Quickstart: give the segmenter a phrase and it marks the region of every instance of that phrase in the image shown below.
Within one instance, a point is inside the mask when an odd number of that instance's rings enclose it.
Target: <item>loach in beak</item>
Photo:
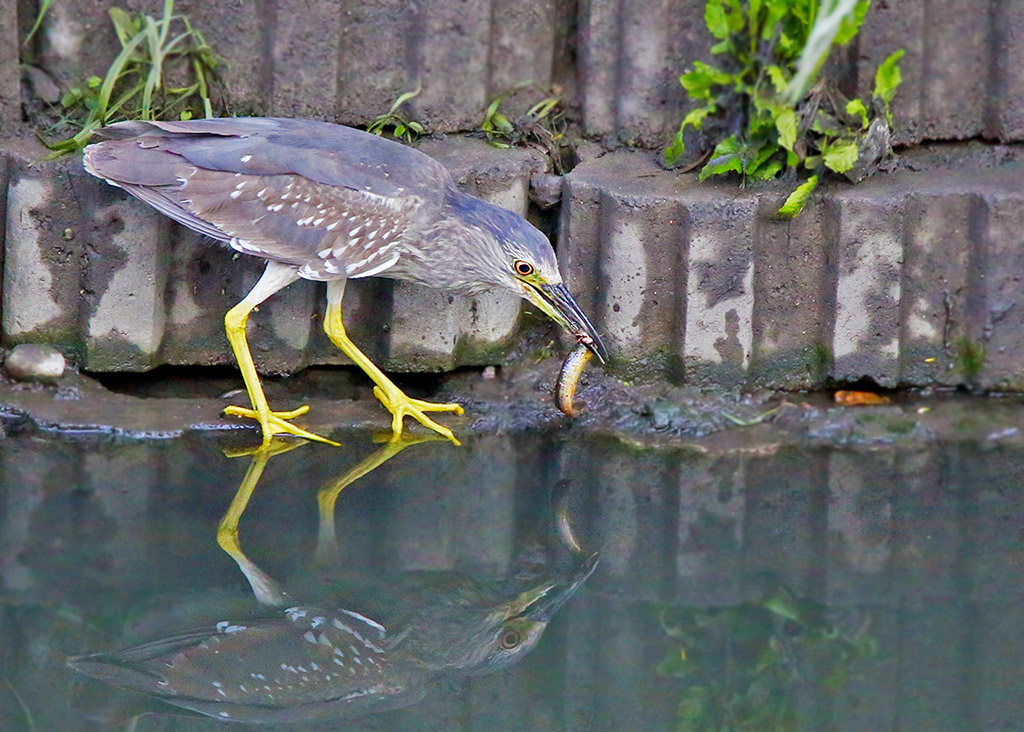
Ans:
[[[543,311],[569,332],[582,344],[595,354],[603,364],[607,359],[607,352],[593,325],[579,307],[575,300],[564,285],[541,285],[528,288],[529,299]]]

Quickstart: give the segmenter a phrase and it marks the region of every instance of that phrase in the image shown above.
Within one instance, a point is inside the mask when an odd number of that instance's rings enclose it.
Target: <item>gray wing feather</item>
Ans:
[[[84,158],[86,170],[122,188],[181,223],[241,251],[297,266],[301,276],[311,279],[366,276],[380,273],[398,261],[398,246],[403,236],[440,207],[448,175],[441,164],[407,147],[342,126],[298,120],[251,118],[156,123],[122,122],[102,130],[107,140],[87,147]]]
[[[143,146],[156,146],[180,156],[192,164],[205,169],[253,175],[297,175],[322,184],[368,191],[385,196],[396,196],[407,192],[425,198],[444,190],[451,177],[440,163],[411,148],[353,128],[323,122],[277,118],[223,118],[177,122],[136,122],[118,123],[102,130],[101,135],[110,138],[138,138]]]

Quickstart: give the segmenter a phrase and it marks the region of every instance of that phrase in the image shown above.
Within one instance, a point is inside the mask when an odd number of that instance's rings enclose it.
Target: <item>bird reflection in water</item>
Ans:
[[[554,613],[573,595],[595,568],[598,556],[582,552],[566,517],[563,485],[553,495],[553,509],[561,542],[556,559],[517,568],[501,579],[480,579],[453,572],[410,572],[351,581],[340,562],[334,524],[335,502],[342,490],[416,442],[435,440],[434,436],[388,443],[318,493],[320,521],[316,554],[317,580],[285,588],[252,562],[238,544],[238,523],[270,457],[296,445],[275,441],[255,452],[247,473],[218,530],[218,543],[237,563],[251,585],[257,604],[254,612],[229,617],[115,652],[83,655],[68,660],[75,670],[114,685],[143,693],[183,709],[225,721],[260,722],[351,719],[416,703],[438,684],[508,667],[518,662],[534,648]]]

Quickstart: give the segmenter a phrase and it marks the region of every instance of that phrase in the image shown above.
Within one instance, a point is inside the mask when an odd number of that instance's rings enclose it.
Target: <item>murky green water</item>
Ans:
[[[351,435],[339,451],[310,444],[270,458],[237,525],[243,565],[269,605],[259,606],[240,567],[217,543],[217,528],[252,464],[252,456],[227,457],[215,439],[133,443],[16,438],[0,442],[0,730],[129,730],[135,713],[135,730],[223,730],[222,723],[95,681],[65,665],[68,656],[119,649],[201,628],[208,647],[230,648],[231,662],[192,652],[211,715],[218,716],[218,689],[204,673],[254,672],[256,664],[293,666],[318,648],[299,625],[285,629],[286,607],[325,608],[365,635],[373,628],[337,611],[356,610],[386,625],[384,656],[415,647],[374,694],[390,697],[362,720],[270,723],[264,729],[487,730],[661,730],[1024,731],[1024,522],[1021,518],[1024,449],[1006,445],[985,449],[959,444],[910,449],[781,451],[768,454],[705,456],[682,452],[645,452],[575,432],[480,438],[459,449],[445,443],[415,444],[340,491],[333,511],[318,509],[318,495],[380,449],[365,436]],[[535,648],[489,674],[465,660],[481,616],[518,603],[519,617],[539,616],[536,587],[563,588],[587,575],[580,564],[595,550],[601,557],[596,570],[555,613]],[[317,693],[229,707],[233,716],[316,716],[333,680],[328,679]],[[281,631],[245,644],[220,621]],[[541,626],[519,627],[520,637],[483,639],[529,651],[526,635]],[[574,555],[557,523],[559,507],[581,548]],[[562,503],[551,489],[561,477],[573,482]],[[337,716],[351,718],[354,708],[334,695]],[[184,655],[175,660],[175,673],[188,674]]]

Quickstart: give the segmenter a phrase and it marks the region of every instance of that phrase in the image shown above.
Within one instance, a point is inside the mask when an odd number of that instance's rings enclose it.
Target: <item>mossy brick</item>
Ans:
[[[901,283],[900,314],[900,381],[904,383],[932,383],[951,386],[961,383],[964,377],[956,356],[956,345],[967,337],[966,327],[968,322],[967,301],[970,282],[970,261],[976,233],[972,226],[981,203],[976,195],[944,193],[911,194],[904,205],[905,233]]]
[[[831,207],[813,197],[797,218],[793,219],[777,217],[776,212],[786,197],[781,191],[777,196],[767,195],[761,197],[758,204],[753,286],[752,341],[749,372],[751,383],[787,389],[811,388],[820,383],[831,370],[831,338],[834,310],[827,298],[816,294],[827,292],[829,266],[828,251],[820,244],[832,237],[835,220]]]
[[[985,388],[1018,391],[1024,389],[1024,374],[1020,357],[1024,350],[1024,193],[1018,188],[983,193],[984,208],[978,223],[980,236],[976,243],[979,258],[982,263],[975,280],[976,304],[974,332],[970,338],[984,347],[985,359],[981,372],[979,385]]]

